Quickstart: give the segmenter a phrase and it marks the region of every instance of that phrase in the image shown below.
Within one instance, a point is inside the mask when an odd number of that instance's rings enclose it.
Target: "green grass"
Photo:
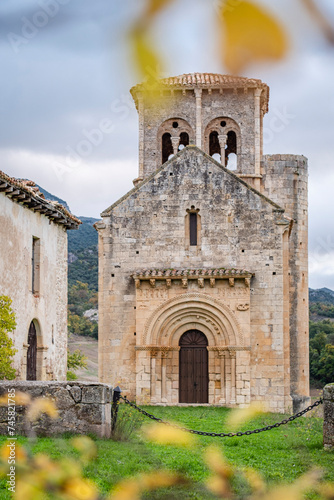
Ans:
[[[204,489],[203,482],[210,474],[203,461],[203,449],[214,443],[219,447],[230,463],[238,467],[252,467],[261,473],[269,483],[291,482],[312,467],[317,466],[323,469],[325,479],[334,482],[334,453],[323,450],[322,442],[322,419],[313,417],[307,418],[300,418],[282,427],[266,432],[249,436],[228,438],[196,437],[197,443],[193,449],[187,449],[163,446],[146,442],[139,432],[132,430],[150,421],[127,406],[121,405],[119,413],[119,424],[128,440],[116,441],[99,439],[95,440],[98,448],[98,459],[89,464],[85,469],[85,475],[93,479],[99,486],[102,492],[106,493],[120,480],[142,472],[161,468],[180,472],[196,482],[195,486],[182,491],[176,488],[148,494],[144,498],[151,499],[213,499]],[[164,419],[173,421],[194,429],[212,432],[224,432],[224,422],[229,411],[223,408],[207,407],[145,407],[146,410]],[[78,456],[71,446],[69,437],[64,438],[40,438],[31,445],[33,453],[41,452],[49,454],[53,458],[58,459],[64,456]],[[253,420],[244,427],[247,429],[258,428],[281,420],[283,415],[267,414]],[[248,492],[241,480],[236,486],[240,499]],[[3,481],[0,485],[0,498],[6,499],[5,484]],[[27,438],[19,438],[19,442],[27,444]],[[0,439],[0,445],[7,440],[3,435]],[[318,498],[311,495],[307,498]]]

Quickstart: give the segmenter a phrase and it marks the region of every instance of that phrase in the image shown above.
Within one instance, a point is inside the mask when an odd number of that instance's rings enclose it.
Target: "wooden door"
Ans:
[[[35,326],[33,322],[31,322],[28,335],[28,342],[29,346],[27,352],[27,380],[37,380],[37,337],[36,330]]]
[[[201,332],[197,330],[190,330],[182,335],[179,343],[180,347],[179,360],[179,403],[208,403],[208,353],[207,348],[208,342],[206,336]]]

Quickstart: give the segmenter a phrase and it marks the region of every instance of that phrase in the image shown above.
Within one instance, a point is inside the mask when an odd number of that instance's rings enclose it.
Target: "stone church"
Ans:
[[[286,155],[263,155],[263,117],[268,111],[269,87],[259,80],[225,75],[196,73],[163,79],[154,96],[141,84],[130,89],[139,114],[139,174],[133,189],[101,214],[102,220],[95,225],[99,235],[99,375],[102,382],[120,385],[123,391],[139,403],[162,404],[207,404],[244,407],[252,401],[265,401],[271,411],[281,412],[301,409],[309,402],[308,335],[308,253],[307,244],[308,216],[307,211],[308,173],[307,160],[304,156]]]

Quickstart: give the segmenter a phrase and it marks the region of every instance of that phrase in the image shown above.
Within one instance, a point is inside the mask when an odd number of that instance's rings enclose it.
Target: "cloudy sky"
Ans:
[[[12,176],[30,178],[52,193],[66,200],[75,215],[98,217],[102,210],[132,188],[132,180],[137,177],[138,139],[137,114],[129,93],[130,87],[139,81],[134,71],[125,33],[145,4],[143,0],[0,0],[0,54],[1,62],[0,139],[1,169]],[[309,200],[310,204],[310,286],[314,288],[327,287],[334,289],[334,171],[332,158],[334,147],[334,47],[330,47],[314,22],[302,9],[302,0],[256,0],[265,5],[284,23],[291,45],[289,56],[279,64],[248,67],[243,76],[260,78],[271,87],[270,111],[265,120],[265,153],[303,154],[309,158],[310,180]],[[175,0],[174,4],[160,17],[153,33],[155,44],[162,52],[165,76],[193,72],[227,72],[220,61],[217,49],[219,42],[214,26],[219,0]],[[330,0],[317,0],[327,17],[334,24],[334,2]],[[281,119],[280,132],[275,132],[272,126],[273,118]],[[109,123],[106,132],[100,132],[101,123]],[[82,141],[88,140],[92,146],[83,148]]]

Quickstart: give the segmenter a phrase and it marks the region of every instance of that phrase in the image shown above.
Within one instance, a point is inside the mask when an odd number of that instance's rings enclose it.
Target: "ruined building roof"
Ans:
[[[269,87],[259,79],[255,79],[237,76],[208,73],[190,73],[172,77],[164,78],[159,81],[159,85],[162,89],[183,89],[181,90],[198,88],[207,89],[238,89],[259,88],[264,90],[263,95],[263,100],[265,111],[268,112],[269,92]],[[130,89],[131,93],[137,106],[138,96],[138,92],[145,91],[145,83],[140,83]]]
[[[44,199],[45,197],[33,181],[13,178],[1,171],[0,172],[0,192],[2,192],[14,201],[36,212],[43,214],[57,224],[63,225],[67,229],[77,229],[81,222],[79,219],[72,214],[62,205],[58,202]]]

